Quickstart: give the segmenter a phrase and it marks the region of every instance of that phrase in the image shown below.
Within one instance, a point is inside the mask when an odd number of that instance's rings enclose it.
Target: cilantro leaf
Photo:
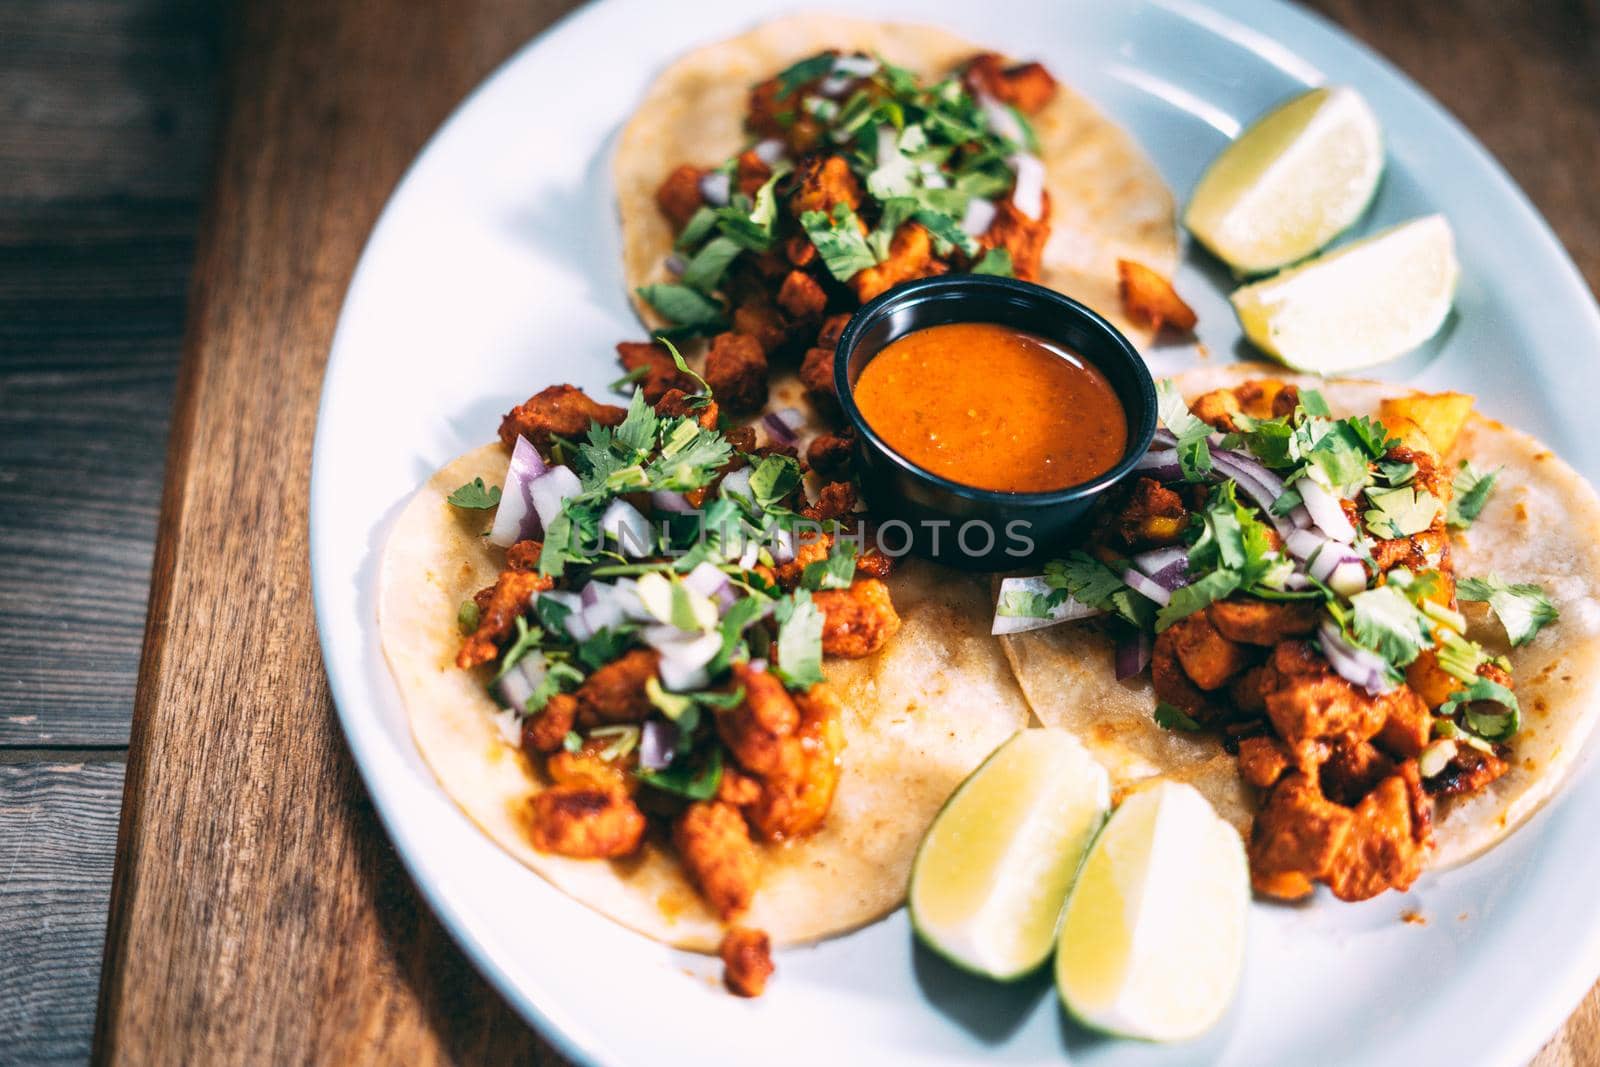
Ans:
[[[1242,428],[1234,436],[1253,455],[1268,467],[1282,469],[1294,466],[1300,460],[1294,429],[1286,418],[1274,419],[1255,419],[1242,415],[1234,415],[1234,422]]]
[[[1457,596],[1463,601],[1487,603],[1504,628],[1513,645],[1519,646],[1532,640],[1539,630],[1558,619],[1559,612],[1539,585],[1533,584],[1508,584],[1492,573],[1487,579],[1462,578],[1457,585]]]
[[[846,589],[850,587],[855,573],[856,561],[855,545],[841,539],[826,558],[809,563],[803,568],[800,581],[801,587],[809,590]]]
[[[901,225],[915,214],[919,206],[915,197],[894,197],[883,201],[878,225],[867,238],[867,245],[878,263],[888,259],[893,237]]]
[[[623,422],[616,427],[614,439],[627,447],[640,452],[649,451],[655,443],[659,420],[652,407],[647,403],[642,390],[634,392]]]
[[[792,457],[780,454],[764,456],[756,467],[749,481],[750,492],[757,506],[763,510],[771,509],[800,483],[802,477],[798,462]]]
[[[1211,427],[1193,415],[1176,386],[1170,379],[1162,379],[1156,382],[1158,401],[1158,415],[1163,425],[1176,436],[1178,457],[1183,476],[1188,481],[1200,481],[1212,468],[1208,439],[1212,431]]]
[[[1432,628],[1428,619],[1400,588],[1390,583],[1358,593],[1350,599],[1352,609],[1352,628],[1357,643],[1374,652],[1393,665],[1403,667],[1414,661],[1423,649],[1432,646]]]
[[[1499,469],[1481,473],[1474,470],[1467,461],[1463,459],[1452,483],[1456,495],[1448,508],[1447,521],[1452,528],[1467,529],[1481,512],[1495,486]]]
[[[499,667],[492,681],[499,681],[529,652],[535,650],[543,637],[543,632],[538,626],[530,626],[525,617],[519,616],[515,619],[516,633],[511,644],[501,654]]]
[[[682,283],[704,293],[709,293],[716,288],[727,268],[744,250],[740,243],[725,235],[720,235],[708,242],[689,260],[682,275]]]
[[[448,503],[457,508],[473,510],[484,510],[496,507],[501,499],[501,489],[497,486],[486,486],[484,480],[480,477],[457,488],[447,498]]]
[[[1331,416],[1331,411],[1320,391],[1313,389],[1301,389],[1299,393],[1299,405],[1308,416],[1327,417]]]
[[[1111,601],[1114,594],[1126,588],[1120,577],[1108,567],[1083,551],[1077,549],[1063,559],[1051,560],[1045,564],[1045,579],[1053,588],[1065,590],[1071,598],[1083,604],[1105,611],[1113,608]]]
[[[688,761],[675,760],[668,768],[659,771],[635,770],[635,777],[642,783],[664,792],[675,794],[693,800],[706,800],[716,795],[723,772],[721,748],[712,746],[709,757],[704,766],[697,770],[693,769]]]
[[[832,218],[819,211],[806,211],[801,218],[801,224],[829,272],[839,281],[846,282],[861,270],[876,266],[877,260],[867,243],[860,220],[848,205],[842,203],[835,206]]]
[[[660,283],[638,287],[635,291],[643,300],[668,320],[681,325],[719,330],[727,324],[721,305],[698,291],[686,285],[674,283]]]
[[[958,249],[967,256],[977,256],[979,247],[976,240],[961,228],[959,220],[942,211],[924,208],[916,213],[915,220],[927,229],[933,241],[936,254],[941,256],[948,255],[952,248]]]
[[[779,625],[777,641],[777,662],[771,669],[789,689],[804,690],[824,680],[821,669],[823,616],[814,603],[808,590],[801,589],[777,602],[776,617]]]
[[[1466,689],[1453,692],[1439,708],[1439,715],[1450,716],[1462,708],[1466,728],[1489,741],[1503,741],[1520,729],[1520,705],[1514,693],[1504,686],[1490,679],[1478,677]],[[1498,710],[1481,707],[1487,703]]]
[[[1413,536],[1430,528],[1439,515],[1441,504],[1438,498],[1426,490],[1407,485],[1389,489],[1367,488],[1366,498],[1373,507],[1363,513],[1363,519],[1368,529],[1376,536],[1382,538],[1401,538]]]
[[[1216,570],[1193,582],[1174,591],[1168,604],[1159,610],[1156,617],[1156,632],[1162,632],[1176,622],[1203,609],[1218,600],[1226,598],[1241,587],[1242,583],[1240,572],[1228,570]]]
[[[686,251],[699,245],[711,232],[716,226],[719,217],[716,210],[708,205],[702,205],[697,209],[676,239],[674,247],[680,251]]]
[[[1377,464],[1377,477],[1387,485],[1396,488],[1410,484],[1414,479],[1418,471],[1418,467],[1416,463],[1382,459]]]
[[[1009,250],[1003,247],[994,247],[985,252],[981,258],[975,263],[971,271],[972,274],[1015,277],[1013,261]]]
[[[1188,732],[1195,732],[1203,729],[1201,724],[1178,708],[1164,701],[1160,701],[1153,712],[1154,721],[1163,728],[1169,730],[1178,730]]]
[[[825,51],[802,59],[781,71],[777,76],[778,87],[775,99],[782,101],[804,84],[827,75],[832,70],[836,57],[834,53]]]

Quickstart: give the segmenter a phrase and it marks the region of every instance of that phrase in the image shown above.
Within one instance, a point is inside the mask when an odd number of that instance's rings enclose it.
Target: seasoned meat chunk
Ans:
[[[1383,725],[1375,739],[1377,744],[1387,752],[1400,759],[1415,759],[1430,740],[1433,718],[1430,710],[1410,685],[1399,685],[1378,698],[1378,704],[1385,717]]]
[[[516,542],[507,549],[507,569],[519,571],[533,571],[537,569],[542,551],[542,542],[530,539]]]
[[[1191,412],[1198,418],[1217,429],[1226,432],[1236,432],[1240,428],[1234,417],[1242,413],[1242,406],[1234,389],[1222,388],[1199,395],[1191,406]]]
[[[716,429],[719,413],[717,404],[714,400],[691,396],[680,389],[669,389],[654,405],[654,409],[657,414],[665,418],[678,417],[693,417],[703,429]]]
[[[768,362],[760,343],[754,337],[727,331],[714,338],[706,358],[704,376],[718,402],[732,413],[746,413],[758,411],[766,404]]]
[[[820,316],[827,306],[827,295],[818,281],[805,271],[796,269],[786,275],[777,295],[777,304],[793,319],[813,319]]]
[[[827,483],[820,488],[816,502],[802,509],[801,514],[805,517],[818,522],[825,522],[842,519],[851,514],[856,506],[856,496],[854,486],[848,482],[841,481]]]
[[[797,219],[806,211],[818,211],[831,217],[836,206],[842,204],[853,210],[860,208],[863,191],[844,156],[812,156],[800,163],[795,187],[789,201],[790,210]]]
[[[530,801],[528,827],[531,844],[539,851],[577,858],[615,858],[630,855],[638,848],[646,827],[645,817],[623,787],[590,779],[555,784],[537,794]]]
[[[808,398],[826,415],[837,414],[837,395],[834,384],[834,348],[814,347],[806,352],[801,364],[800,379],[806,389]]]
[[[618,659],[594,671],[576,690],[579,722],[586,727],[605,724],[642,722],[652,709],[645,687],[648,680],[656,675],[659,663],[659,653],[651,649],[637,648],[625,653]]]
[[[746,810],[752,827],[763,838],[770,841],[798,838],[819,829],[827,815],[838,781],[844,739],[841,723],[842,710],[836,696],[826,684],[819,684],[793,698],[801,716],[794,734],[782,740],[783,755],[775,769],[763,775],[760,798]]]
[[[759,997],[775,969],[772,961],[770,940],[764,931],[735,926],[728,929],[718,952],[724,964],[724,982],[731,992],[744,997]]]
[[[1117,265],[1119,280],[1119,292],[1124,310],[1132,320],[1143,323],[1156,333],[1169,326],[1181,333],[1191,332],[1197,323],[1197,315],[1178,295],[1167,278],[1147,267],[1134,261],[1119,259]]]
[[[643,371],[642,377],[638,378],[638,385],[643,391],[645,400],[653,405],[670,389],[684,390],[690,387],[690,379],[679,371],[671,356],[662,345],[652,342],[621,342],[616,345],[620,363],[626,371]]]
[[[1004,248],[1011,257],[1013,273],[1020,280],[1037,281],[1041,270],[1042,254],[1050,233],[1051,202],[1049,192],[1043,192],[1041,199],[1042,206],[1039,219],[1031,218],[1021,212],[1009,196],[996,204],[996,213],[988,228],[979,238],[978,243],[982,249]]]
[[[473,633],[467,637],[457,655],[456,663],[459,668],[465,669],[493,661],[499,654],[500,646],[514,631],[517,619],[525,613],[537,594],[551,588],[554,582],[548,577],[526,571],[506,570],[501,573],[495,584],[476,598],[480,611],[478,624]]]
[[[744,662],[732,665],[733,682],[744,690],[744,699],[736,708],[717,713],[716,724],[719,736],[740,765],[747,770],[761,776],[783,773],[785,759],[793,755],[785,751],[784,742],[794,734],[800,723],[800,711],[780,680],[770,672],[753,670]]]
[[[746,196],[754,198],[763,184],[770,178],[773,172],[772,167],[752,148],[745,151],[737,157],[733,184],[735,189]]]
[[[1473,746],[1459,744],[1455,755],[1441,772],[1425,781],[1425,791],[1436,796],[1451,796],[1468,794],[1483,788],[1504,774],[1509,768],[1508,763],[1497,754],[1483,751]]]
[[[855,440],[854,432],[846,428],[841,434],[823,433],[814,438],[808,446],[806,457],[810,467],[825,476],[833,478],[845,478],[849,475]]]
[[[931,239],[926,229],[916,222],[902,224],[891,240],[888,257],[876,265],[863,269],[850,278],[848,284],[863,304],[886,291],[904,282],[943,273],[948,269],[946,264],[935,258]]]
[[[681,230],[704,203],[699,183],[706,173],[706,169],[685,164],[677,167],[671,172],[656,192],[656,202],[663,215],[671,222],[675,230]]]
[[[1241,775],[1248,784],[1262,789],[1271,788],[1293,765],[1290,755],[1279,740],[1269,736],[1255,736],[1242,739],[1238,747],[1238,762]]]
[[[1008,66],[1004,58],[994,53],[980,53],[969,61],[963,74],[963,80],[974,93],[981,92],[1026,114],[1033,114],[1050,102],[1057,92],[1057,81],[1041,64],[1034,62]]]
[[[542,711],[523,719],[521,735],[522,748],[530,755],[552,753],[562,748],[563,742],[576,723],[577,703],[575,696],[565,693],[556,693],[550,697]]]
[[[1243,382],[1232,390],[1243,413],[1259,420],[1285,416],[1291,413],[1295,405],[1292,401],[1285,410],[1278,410],[1277,399],[1289,389],[1290,400],[1298,402],[1298,390],[1280,381],[1269,379],[1253,379]]]
[[[716,799],[722,803],[742,808],[753,804],[759,799],[761,787],[759,779],[744,773],[734,766],[724,764],[721,778],[718,784]]]
[[[744,817],[736,807],[725,803],[703,801],[690,804],[672,829],[674,843],[688,873],[712,907],[726,921],[748,909],[759,879],[760,860]]]
[[[816,346],[831,349],[836,347],[852,315],[846,312],[827,316],[824,320],[816,340]]]
[[[1355,806],[1351,827],[1325,872],[1325,880],[1336,897],[1346,901],[1366,900],[1391,888],[1404,891],[1420,874],[1431,847],[1429,803],[1422,791],[1415,761],[1408,761],[1370,792]]]
[[[754,337],[761,346],[765,354],[770,357],[785,348],[791,339],[792,328],[776,305],[763,301],[750,300],[738,305],[733,313],[733,326],[736,333]]]
[[[800,101],[814,90],[820,77],[797,85],[785,85],[781,78],[774,77],[758,84],[751,91],[747,112],[746,127],[758,137],[783,139],[788,146],[792,156],[801,157],[812,151],[821,141],[825,129],[816,119],[801,108]]]
[[[1384,709],[1374,700],[1353,687],[1301,642],[1285,641],[1276,648],[1270,663],[1277,673],[1275,683],[1265,698],[1267,714],[1278,734],[1292,746],[1303,741],[1349,735],[1358,740],[1366,740],[1378,732],[1384,721]]]
[[[1189,515],[1180,496],[1153,479],[1139,477],[1115,520],[1115,532],[1127,547],[1138,550],[1179,544],[1189,521]]]
[[[1415,573],[1442,569],[1449,556],[1449,544],[1448,535],[1441,521],[1430,528],[1410,537],[1374,541],[1371,547],[1373,559],[1380,574],[1404,566]]]
[[[609,427],[620,423],[627,413],[622,407],[597,403],[574,386],[562,384],[549,386],[503,416],[499,431],[500,439],[508,450],[513,447],[518,436],[526,437],[543,453],[547,453],[553,435],[571,438],[585,435],[592,421]]]
[[[1395,763],[1368,741],[1353,741],[1341,739],[1330,746],[1328,757],[1320,768],[1319,783],[1325,795],[1336,802],[1352,808],[1382,781],[1394,772]]]
[[[1351,811],[1324,798],[1315,782],[1300,772],[1286,774],[1272,789],[1262,810],[1255,817],[1249,848],[1249,864],[1253,883],[1258,893],[1290,900],[1311,893],[1313,879],[1331,867],[1355,821]]]
[[[1204,723],[1217,717],[1220,709],[1197,687],[1182,667],[1176,654],[1176,639],[1171,628],[1156,637],[1153,648],[1151,666],[1153,687],[1157,699],[1178,709],[1197,721]]]
[[[824,654],[851,658],[860,658],[877,652],[900,628],[900,620],[892,604],[888,588],[879,580],[868,578],[855,581],[848,590],[823,590],[813,594],[814,603],[824,616],[822,640]]]
[[[1172,625],[1167,632],[1172,636],[1173,650],[1185,672],[1201,690],[1214,691],[1251,664],[1249,654],[1244,647],[1222,636],[1202,612],[1187,617]]]
[[[1305,601],[1271,602],[1249,597],[1235,597],[1209,605],[1206,615],[1219,633],[1230,640],[1255,645],[1274,646],[1285,639],[1310,636],[1316,630],[1321,614],[1320,603]]]
[[[1277,675],[1269,664],[1251,667],[1239,675],[1229,684],[1228,695],[1235,707],[1246,716],[1264,715],[1266,695],[1276,684]]]

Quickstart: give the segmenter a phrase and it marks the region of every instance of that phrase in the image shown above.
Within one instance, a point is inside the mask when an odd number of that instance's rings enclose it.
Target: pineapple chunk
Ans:
[[[1474,398],[1469,394],[1451,393],[1425,394],[1388,399],[1380,403],[1379,418],[1390,431],[1412,447],[1416,447],[1405,431],[1414,426],[1433,447],[1429,450],[1441,455],[1449,453],[1473,408]]]

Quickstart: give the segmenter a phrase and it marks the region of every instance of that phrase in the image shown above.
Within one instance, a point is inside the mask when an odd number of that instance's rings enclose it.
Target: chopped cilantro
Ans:
[[[1389,489],[1367,488],[1366,496],[1371,508],[1362,514],[1369,532],[1380,538],[1400,538],[1409,537],[1427,530],[1438,517],[1441,506],[1439,499],[1428,491],[1407,485]]]
[[[672,283],[659,283],[637,287],[636,292],[643,300],[668,320],[681,325],[710,329],[721,329],[727,324],[720,304],[687,285]]]
[[[1481,512],[1495,486],[1498,470],[1480,473],[1474,470],[1467,461],[1463,459],[1452,483],[1456,495],[1449,505],[1447,521],[1452,528],[1467,529]]]
[[[1208,440],[1212,430],[1208,425],[1193,415],[1176,386],[1170,379],[1161,379],[1156,384],[1158,400],[1158,414],[1163,425],[1176,436],[1178,457],[1184,478],[1189,481],[1201,481],[1212,469]]]
[[[867,243],[860,220],[848,205],[842,203],[835,206],[832,218],[819,211],[807,211],[802,215],[801,224],[829,272],[839,281],[846,282],[862,270],[876,265],[877,260]]]
[[[1457,596],[1463,601],[1487,603],[1504,628],[1513,645],[1522,645],[1533,639],[1540,629],[1558,619],[1559,613],[1542,588],[1534,584],[1508,584],[1492,573],[1487,579],[1462,578],[1457,586]]]
[[[1079,602],[1101,610],[1112,610],[1111,599],[1114,594],[1126,588],[1120,577],[1108,567],[1081,550],[1076,550],[1063,559],[1049,561],[1045,566],[1045,579],[1052,587],[1065,590],[1071,597]]]
[[[1201,724],[1178,708],[1162,700],[1156,706],[1154,713],[1154,721],[1164,729],[1191,732],[1199,731],[1203,728]]]
[[[550,698],[559,692],[569,691],[584,681],[584,674],[566,662],[553,661],[548,664],[546,674],[526,701],[526,711],[531,714],[543,711]]]
[[[576,753],[582,748],[583,742],[583,738],[581,734],[574,730],[569,730],[563,739],[562,744],[562,748],[569,753]]]
[[[515,619],[516,633],[512,642],[501,654],[500,664],[493,680],[498,681],[502,678],[528,653],[536,648],[543,637],[543,631],[538,627],[529,625],[525,617],[519,616]]]
[[[697,770],[692,769],[687,761],[674,761],[672,765],[661,771],[637,770],[634,775],[640,782],[662,791],[682,796],[692,800],[706,800],[716,795],[722,776],[721,748],[711,747],[709,757],[704,766]]]
[[[821,670],[823,616],[813,602],[809,591],[802,589],[776,602],[776,618],[779,625],[777,641],[777,663],[771,668],[789,689],[804,690],[824,680]]]
[[[608,384],[607,389],[612,392],[625,392],[627,386],[635,384],[644,378],[651,369],[647,366],[642,365],[626,372]]]
[[[715,289],[729,265],[745,250],[740,243],[724,234],[711,239],[689,261],[682,276],[682,283],[704,293],[709,293]]]
[[[497,486],[486,486],[484,480],[480,477],[457,488],[447,498],[448,503],[456,508],[475,510],[484,510],[496,507],[501,499],[501,489]]]
[[[1067,602],[1069,595],[1064,589],[1052,589],[1048,593],[1024,588],[1013,588],[1002,593],[997,601],[996,614],[1002,617],[1049,618],[1053,609]]]
[[[1390,487],[1399,487],[1411,484],[1418,471],[1418,465],[1412,462],[1384,459],[1377,462],[1377,477]]]
[[[1440,715],[1451,716],[1461,708],[1466,728],[1488,741],[1496,742],[1506,740],[1520,728],[1520,706],[1514,693],[1504,686],[1490,679],[1478,677],[1466,689],[1453,692],[1439,709]],[[1483,704],[1490,704],[1495,710],[1484,708]]]
[[[1314,389],[1301,389],[1299,393],[1299,405],[1307,415],[1319,417],[1328,417],[1332,414],[1321,392]]]
[[[777,76],[778,85],[776,99],[781,101],[805,84],[827,75],[833,67],[836,57],[834,53],[825,51],[802,59],[781,71]]]
[[[1003,247],[994,247],[985,252],[973,267],[971,273],[975,274],[1008,277],[1015,277],[1013,261],[1009,250]]]
[[[1414,661],[1423,649],[1432,646],[1432,628],[1429,620],[1400,588],[1391,583],[1358,593],[1350,598],[1352,629],[1357,643],[1376,653],[1392,665],[1402,667]]]
[[[675,241],[675,248],[683,252],[696,247],[711,233],[719,221],[717,211],[712,207],[704,205],[697,209]]]
[[[1223,599],[1239,589],[1242,583],[1239,571],[1216,570],[1193,582],[1174,591],[1168,604],[1157,611],[1155,628],[1158,633],[1164,631],[1173,624],[1205,608],[1215,601]]]
[[[936,255],[947,256],[953,247],[969,257],[977,255],[979,247],[975,239],[961,228],[959,221],[951,215],[937,210],[923,208],[915,214],[916,221],[927,229],[933,241]]]
[[[792,457],[780,454],[764,456],[756,467],[749,481],[751,495],[758,507],[764,510],[772,508],[798,485],[802,477],[798,462]]]
[[[826,558],[807,564],[803,569],[800,581],[801,587],[813,591],[849,588],[854,576],[856,564],[855,546],[841,539]]]

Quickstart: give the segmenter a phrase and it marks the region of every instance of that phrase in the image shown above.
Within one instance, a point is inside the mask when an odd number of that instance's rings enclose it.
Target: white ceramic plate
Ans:
[[[615,134],[651,76],[675,54],[794,6],[781,0],[698,0],[694,5],[602,0],[530,44],[478,90],[436,136],[398,189],[374,232],[346,300],[325,383],[312,478],[312,562],[323,649],[345,732],[371,793],[406,864],[446,926],[513,1005],[573,1057],[597,1063],[929,1064],[942,1063],[1519,1063],[1535,1052],[1599,974],[1600,782],[1581,767],[1560,798],[1502,846],[1463,869],[1422,878],[1411,893],[1351,906],[1320,897],[1309,907],[1255,905],[1246,975],[1233,1012],[1205,1040],[1168,1049],[1096,1038],[1066,1023],[1044,980],[1004,989],[964,977],[915,948],[903,911],[850,936],[779,955],[779,975],[763,999],[747,1003],[719,991],[716,961],[666,950],[584,909],[498,850],[449,803],[418,756],[377,645],[373,588],[378,549],[400,503],[440,463],[492,437],[499,413],[554,380],[599,389],[616,374],[611,345],[641,333],[624,298],[608,167]],[[1242,124],[1288,94],[1325,79],[1356,85],[1373,104],[1387,132],[1391,166],[1367,229],[1438,210],[1454,222],[1465,272],[1455,316],[1438,340],[1384,374],[1478,393],[1483,411],[1541,435],[1590,478],[1600,475],[1600,443],[1588,408],[1600,391],[1600,320],[1589,293],[1547,228],[1500,169],[1447,114],[1390,67],[1321,22],[1284,4],[1236,0],[1099,3],[1088,0],[851,0],[850,13],[935,22],[1014,55],[1040,58],[1129,129],[1152,156],[1181,201],[1206,162]],[[1196,301],[1211,358],[1229,358],[1239,340],[1219,276],[1190,256],[1177,285]],[[1193,353],[1163,355],[1163,371]]]

